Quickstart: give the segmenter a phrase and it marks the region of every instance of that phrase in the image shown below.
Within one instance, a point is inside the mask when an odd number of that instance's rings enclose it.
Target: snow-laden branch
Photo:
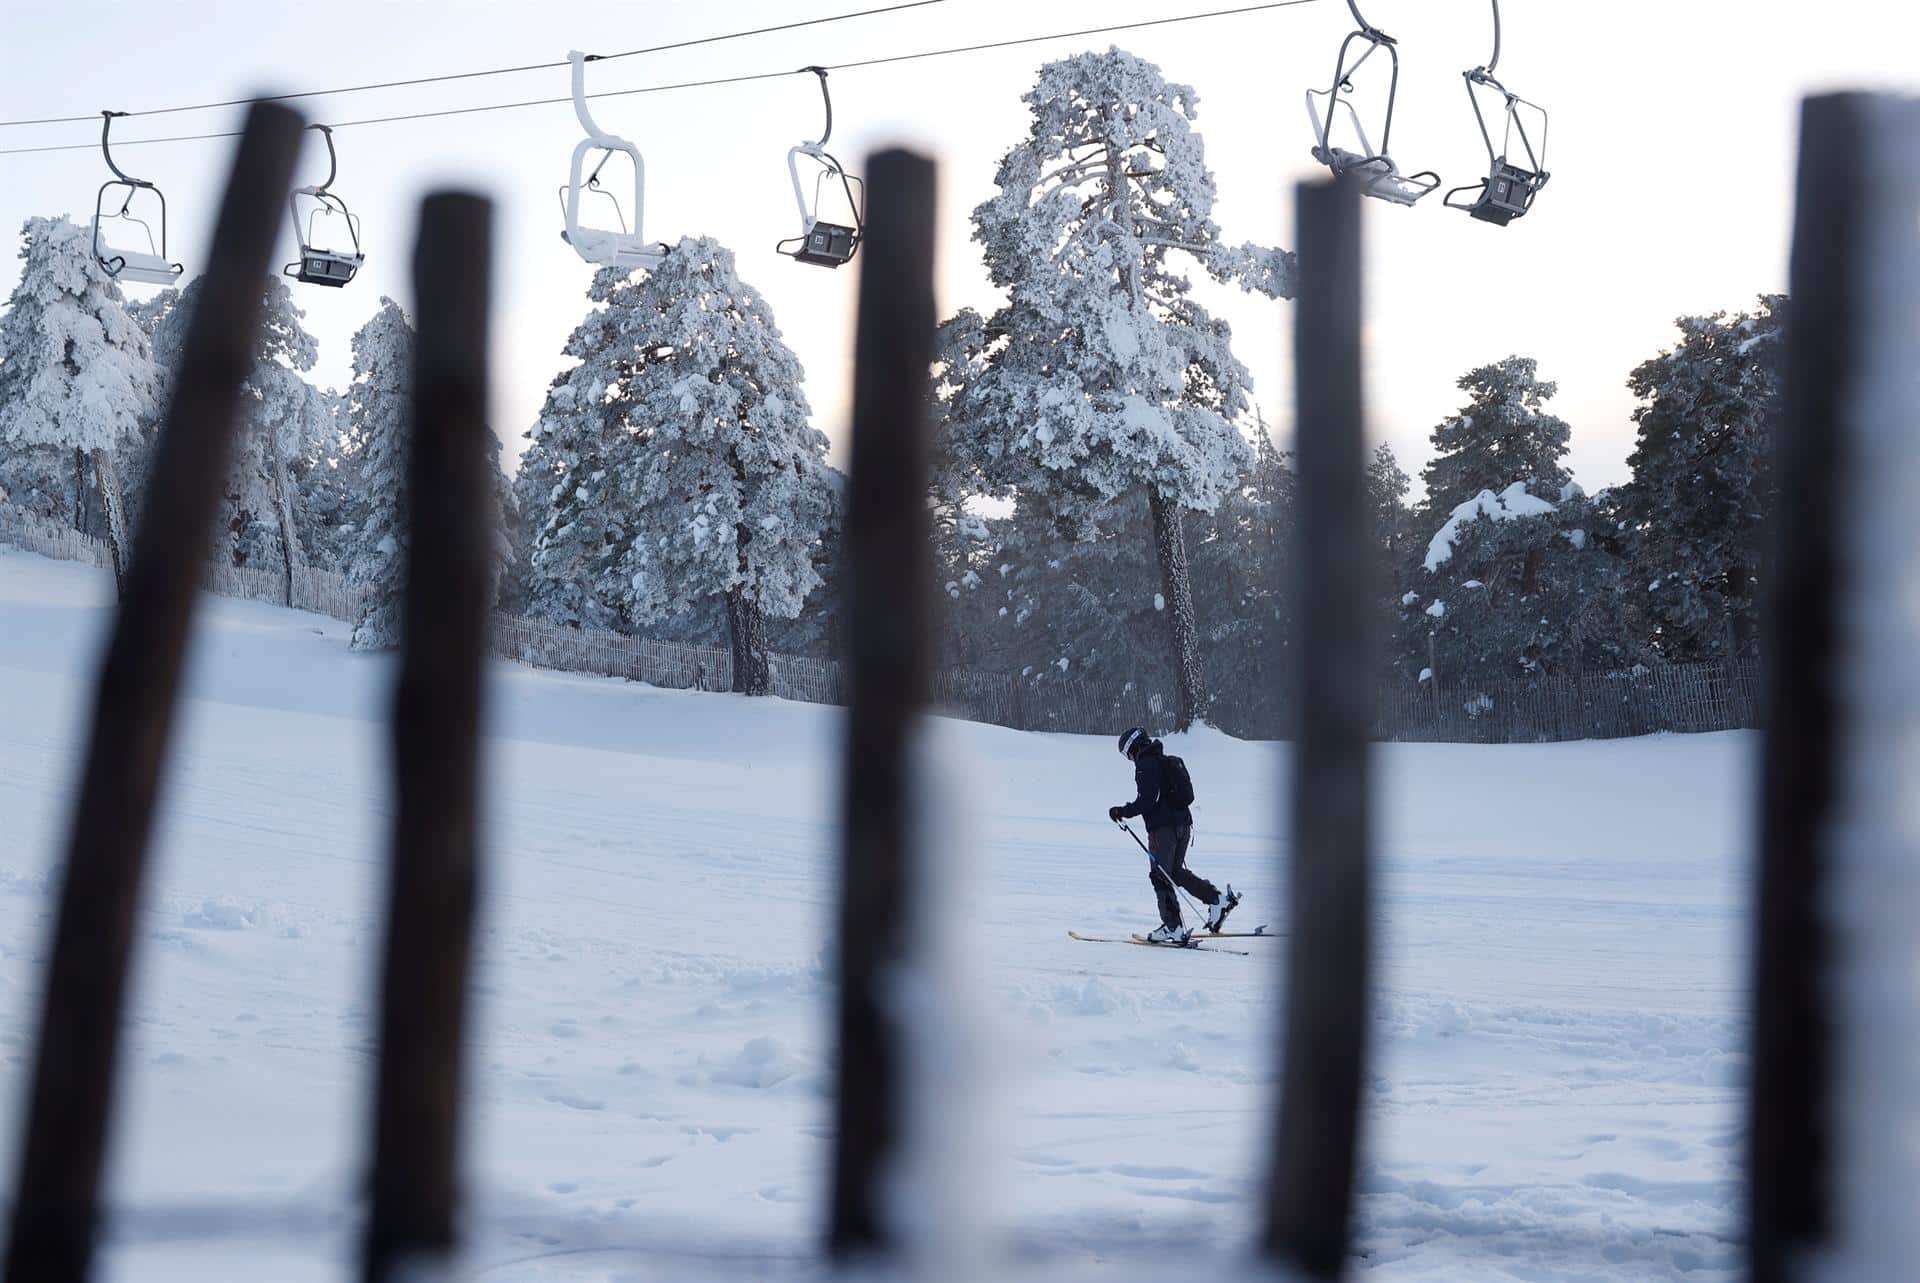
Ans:
[[[1036,186],[1057,182],[1067,186],[1082,181],[1091,174],[1100,172],[1105,166],[1104,158],[1093,158],[1060,167],[1040,178]]]
[[[1270,298],[1291,300],[1297,296],[1298,282],[1297,255],[1293,252],[1246,243],[1236,247],[1212,246],[1207,258],[1208,271],[1219,281],[1237,284],[1246,292],[1257,293]]]

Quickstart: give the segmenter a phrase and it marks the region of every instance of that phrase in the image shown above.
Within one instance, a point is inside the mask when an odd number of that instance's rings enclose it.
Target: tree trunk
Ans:
[[[93,468],[107,518],[112,565],[116,581],[116,595],[124,592],[126,574],[130,559],[130,541],[116,465],[110,452],[104,448],[92,451]]]
[[[1178,698],[1174,731],[1184,731],[1207,712],[1207,698],[1185,546],[1182,516],[1179,507],[1150,488],[1148,494],[1163,589],[1164,611],[1168,619]]]
[[[747,599],[743,590],[737,588],[726,592],[725,599],[732,655],[732,692],[754,696],[765,696],[771,693],[770,661],[767,646],[765,613],[758,603]]]
[[[89,520],[87,471],[89,460],[86,453],[76,448],[73,455],[74,484],[71,519],[70,523],[74,529],[82,533],[88,533]]]
[[[771,693],[771,679],[766,632],[766,619],[763,606],[747,597],[742,585],[727,591],[725,599],[732,653],[732,692],[764,697]],[[751,527],[743,522],[736,525],[736,557],[743,584],[749,577],[748,549],[754,536]],[[747,489],[747,470],[737,451],[730,451],[729,460],[743,504]]]
[[[304,550],[300,542],[291,507],[290,489],[284,460],[276,444],[272,443],[271,477],[274,503],[281,537],[285,579],[285,606],[295,607],[295,583],[298,572],[305,564]]]

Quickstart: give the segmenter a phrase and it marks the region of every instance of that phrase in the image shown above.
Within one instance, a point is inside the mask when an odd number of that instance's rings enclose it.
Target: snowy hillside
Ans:
[[[836,709],[648,688],[495,665],[491,843],[479,969],[471,1175],[479,1279],[646,1281],[691,1276],[687,1258],[755,1256],[769,1275],[795,1273],[821,1220],[831,1085],[823,946],[833,885]],[[1384,965],[1360,1232],[1364,1279],[1731,1280],[1744,960],[1746,736],[1726,735],[1532,747],[1394,746],[1381,749]],[[141,948],[111,1179],[116,1208],[109,1279],[346,1279],[368,1072],[383,818],[385,660],[349,653],[345,624],[256,604],[207,599]],[[1064,933],[1142,930],[1154,920],[1143,857],[1104,817],[1131,775],[1107,738],[1040,736],[966,724],[954,736],[977,759],[988,890],[976,930],[1001,1031],[994,1045],[1009,1126],[989,1180],[1017,1245],[1053,1259],[1126,1262],[1143,1244],[1225,1251],[1251,1241],[1267,1125],[1281,941],[1250,940],[1251,958],[1075,943]],[[59,845],[95,645],[111,596],[104,573],[0,549],[0,1029],[7,1047],[0,1152],[12,1155],[47,926],[49,864]],[[1200,793],[1195,869],[1247,893],[1235,925],[1280,924],[1280,754],[1206,731],[1181,741]]]

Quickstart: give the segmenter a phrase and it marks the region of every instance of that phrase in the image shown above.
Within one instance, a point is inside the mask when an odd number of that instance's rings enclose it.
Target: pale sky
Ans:
[[[1506,0],[1502,79],[1552,112],[1548,185],[1530,216],[1502,230],[1440,207],[1438,194],[1411,210],[1368,201],[1368,405],[1372,426],[1417,477],[1432,426],[1459,405],[1458,374],[1514,352],[1535,356],[1561,389],[1554,408],[1573,425],[1572,468],[1589,488],[1624,481],[1632,436],[1627,371],[1670,341],[1676,315],[1746,306],[1758,292],[1784,289],[1797,103],[1802,94],[1839,87],[1913,88],[1920,15],[1910,6],[1842,0],[1816,5],[1695,0]],[[13,4],[0,31],[0,119],[150,108],[267,90],[288,91],[564,58],[569,47],[605,52],[873,6],[878,0],[718,0],[712,3],[331,3],[320,7],[199,0],[75,9]],[[990,193],[997,158],[1027,130],[1021,97],[1042,61],[1114,41],[1196,88],[1225,237],[1292,246],[1292,185],[1316,174],[1302,92],[1325,85],[1350,18],[1342,0],[1296,8],[835,74],[835,151],[851,164],[875,146],[906,142],[941,160],[941,309],[993,306],[967,213]],[[557,106],[341,130],[338,191],[364,220],[368,265],[345,291],[294,286],[322,348],[319,382],[344,384],[351,336],[386,294],[408,301],[407,268],[418,198],[439,184],[473,185],[497,200],[495,428],[515,456],[586,301],[591,270],[560,240],[557,196],[578,131],[570,106]],[[602,127],[637,141],[648,162],[647,231],[655,240],[710,234],[737,251],[743,276],[763,292],[809,373],[807,393],[837,452],[844,444],[855,277],[781,259],[771,246],[796,228],[784,151],[819,128],[813,78],[795,75],[746,85],[615,98],[595,105]],[[903,13],[589,66],[592,91],[774,70],[1229,7],[1229,0],[955,0]],[[1402,43],[1403,73],[1392,148],[1403,169],[1437,168],[1450,187],[1484,174],[1485,159],[1459,74],[1489,53],[1490,15],[1484,0],[1373,0],[1362,9]],[[123,169],[161,184],[171,206],[174,257],[199,270],[231,143],[171,143],[116,152]],[[105,168],[97,151],[0,157],[0,222],[11,240],[29,215],[88,216]],[[309,120],[329,121],[566,94],[566,70],[301,101]],[[1289,434],[1291,305],[1217,291],[1207,297],[1231,321],[1266,417]],[[117,138],[230,129],[238,112],[213,111],[122,122]],[[0,129],[0,148],[98,141],[94,123]],[[324,156],[310,149],[299,181],[323,177]],[[0,292],[12,289],[18,263],[0,258]]]

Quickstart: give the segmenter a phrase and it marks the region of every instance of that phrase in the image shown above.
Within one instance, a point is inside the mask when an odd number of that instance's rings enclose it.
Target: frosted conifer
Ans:
[[[400,604],[408,539],[406,489],[409,466],[409,433],[414,333],[402,308],[389,298],[382,298],[377,312],[352,338],[353,380],[348,393],[351,430],[359,443],[362,482],[366,488],[367,513],[354,541],[349,580],[366,594],[350,642],[355,650],[388,650],[400,644]]]
[[[226,559],[237,565],[276,562],[284,577],[284,600],[291,605],[295,578],[307,561],[296,514],[297,496],[288,471],[291,464],[313,458],[335,434],[333,395],[318,390],[301,377],[318,362],[318,341],[304,328],[304,311],[296,305],[284,279],[276,274],[263,281],[261,323],[255,339],[253,365],[241,389],[241,416],[220,524]],[[205,278],[196,278],[176,293],[168,292],[140,309],[151,328],[156,359],[170,381]]]
[[[1535,494],[1554,495],[1572,478],[1561,462],[1569,447],[1570,425],[1544,408],[1557,391],[1555,382],[1539,380],[1536,361],[1530,357],[1512,356],[1469,371],[1458,379],[1457,386],[1470,394],[1469,404],[1434,428],[1431,438],[1436,455],[1422,471],[1427,495],[1421,512],[1427,525],[1436,526],[1459,504],[1486,490],[1498,492],[1518,480]]]
[[[87,458],[106,509],[117,582],[123,580],[130,553],[131,535],[115,453],[158,415],[162,387],[146,333],[128,313],[120,288],[100,270],[94,258],[90,231],[63,218],[30,218],[23,227],[22,272],[0,326],[0,445],[48,446]]]
[[[1634,478],[1621,495],[1621,513],[1637,574],[1637,590],[1653,630],[1652,643],[1667,658],[1687,660],[1750,652],[1757,628],[1758,534],[1774,485],[1768,466],[1769,439],[1780,386],[1774,364],[1780,343],[1783,296],[1762,296],[1754,313],[1680,318],[1681,342],[1635,369],[1628,384],[1642,403],[1633,413],[1639,436],[1629,462]]]
[[[1029,137],[1006,154],[996,175],[1000,193],[974,210],[975,230],[994,284],[1007,293],[1007,304],[985,319],[964,312],[943,328],[941,410],[949,453],[971,459],[992,490],[1047,504],[1091,537],[1100,518],[1121,517],[1131,509],[1115,502],[1130,491],[1145,491],[1178,684],[1177,729],[1205,713],[1206,693],[1183,531],[1183,510],[1210,511],[1249,460],[1243,432],[1250,375],[1231,351],[1229,328],[1194,299],[1187,267],[1274,297],[1292,297],[1295,279],[1293,254],[1253,246],[1227,247],[1210,215],[1216,191],[1193,120],[1197,100],[1192,88],[1167,82],[1154,65],[1117,49],[1050,62],[1025,98],[1033,120]]]
[[[619,391],[633,359],[630,308],[636,300],[627,273],[609,268],[596,273],[587,296],[599,306],[588,312],[562,349],[580,364],[554,377],[539,416],[530,430],[514,485],[514,495],[523,533],[518,565],[527,610],[532,616],[572,627],[611,629],[625,624],[622,587],[614,569],[631,538],[625,512],[605,499],[609,462],[625,448],[628,430]]]
[[[721,595],[726,603],[735,662],[734,689],[762,695],[768,689],[765,618],[793,618],[821,581],[813,560],[833,511],[824,435],[812,427],[800,363],[784,342],[763,296],[739,279],[732,254],[709,238],[687,238],[637,286],[637,358],[624,387],[632,445],[616,463],[615,487],[632,511],[636,531],[620,567],[628,609],[640,620],[673,613],[698,596]]]

